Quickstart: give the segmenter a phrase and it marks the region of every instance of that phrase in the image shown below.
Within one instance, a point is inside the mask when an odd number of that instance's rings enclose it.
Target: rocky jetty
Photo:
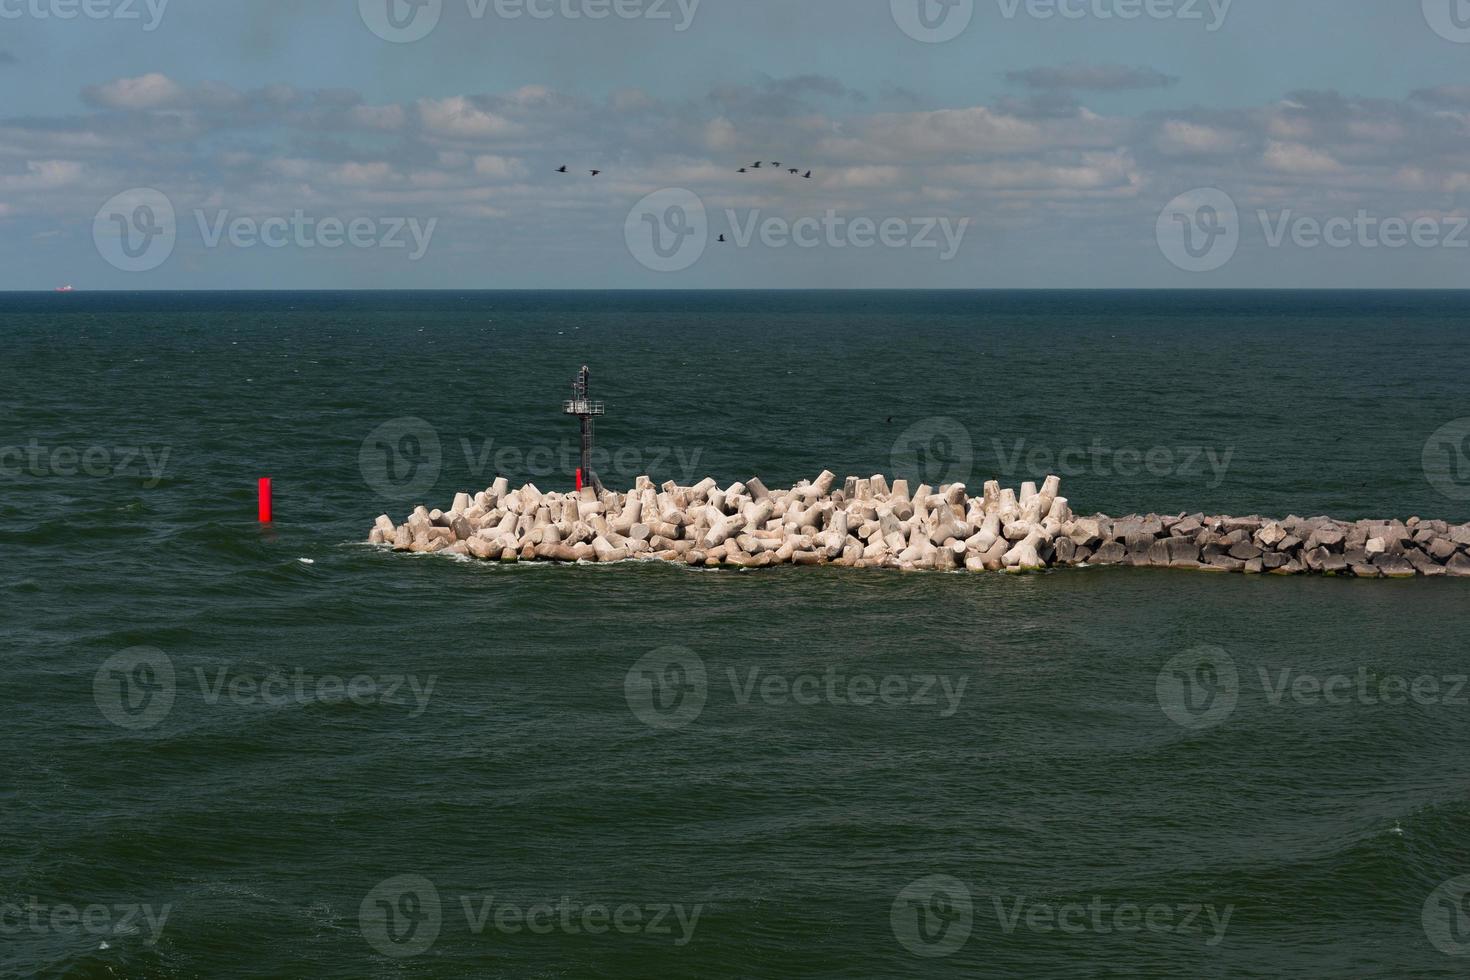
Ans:
[[[787,489],[769,490],[756,478],[722,488],[710,477],[690,487],[638,478],[631,492],[543,492],[530,483],[512,491],[504,477],[477,494],[459,493],[448,511],[419,507],[400,525],[380,515],[369,541],[400,551],[455,554],[491,561],[615,562],[626,560],[659,560],[709,567],[754,568],[785,564],[912,570],[1025,572],[1063,566],[1124,565],[1252,574],[1318,574],[1363,577],[1470,576],[1470,526],[1420,519],[1345,522],[1327,518],[1179,515],[1075,516],[1055,476],[1011,490],[992,480],[975,496],[962,484],[910,487],[905,480],[848,477],[839,487],[833,472]]]

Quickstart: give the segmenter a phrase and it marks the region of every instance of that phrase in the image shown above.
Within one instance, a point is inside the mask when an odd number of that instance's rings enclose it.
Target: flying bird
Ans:
[[[743,174],[748,172],[747,168],[743,167],[742,167],[740,168],[739,168],[738,172]]]
[[[718,236],[717,241],[721,243],[726,243],[726,237],[723,233]]]
[[[804,175],[804,179],[812,179],[812,171],[808,170]]]
[[[568,166],[564,165],[559,167],[556,172],[564,174],[568,173]]]
[[[758,169],[762,167],[762,161],[758,161],[753,164],[754,169]]]
[[[772,166],[778,168],[782,165],[780,163],[779,161],[773,161]]]
[[[603,171],[594,169],[588,172],[594,177],[600,175]]]
[[[797,168],[791,168],[788,172],[792,175],[799,175],[801,171]]]

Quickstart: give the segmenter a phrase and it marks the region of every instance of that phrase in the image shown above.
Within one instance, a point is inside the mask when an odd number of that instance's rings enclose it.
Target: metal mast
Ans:
[[[603,402],[590,400],[589,395],[590,370],[585,364],[572,383],[573,397],[564,403],[564,414],[577,416],[580,420],[581,440],[581,460],[580,477],[599,494],[604,489],[591,467],[591,454],[593,446],[593,418],[606,414]]]

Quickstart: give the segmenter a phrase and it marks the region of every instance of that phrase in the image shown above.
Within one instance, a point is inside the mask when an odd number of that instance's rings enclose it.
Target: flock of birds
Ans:
[[[741,174],[747,174],[753,171],[765,168],[765,161],[757,161],[747,166],[740,167],[737,172]],[[787,173],[792,176],[797,176],[808,180],[813,179],[813,172],[809,168],[804,174],[800,168],[788,168]],[[568,165],[562,165],[555,170],[557,174],[570,174]],[[769,169],[778,173],[782,165],[779,161],[772,161]],[[592,169],[587,172],[593,177],[600,176],[604,172],[599,169]],[[727,240],[725,234],[720,234],[717,241],[724,244]]]
[[[765,165],[765,161],[757,161],[750,165],[740,167],[737,172],[741,174],[746,174],[754,170],[761,170]],[[804,179],[813,179],[813,173],[810,169],[802,173],[801,168],[788,168],[787,173],[793,176],[798,176]],[[561,165],[555,172],[561,174],[570,174],[568,165]],[[779,170],[782,166],[779,161],[773,161],[770,165],[770,169]],[[587,172],[594,177],[601,175],[603,171],[599,169],[592,169]]]
[[[804,179],[812,179],[812,170],[807,170],[803,175],[800,168],[788,168],[788,174],[794,176],[800,176]],[[762,169],[764,161],[756,161],[751,166],[739,168],[738,173],[744,174],[754,170]],[[774,170],[779,170],[782,166],[779,161],[773,161],[770,166]]]

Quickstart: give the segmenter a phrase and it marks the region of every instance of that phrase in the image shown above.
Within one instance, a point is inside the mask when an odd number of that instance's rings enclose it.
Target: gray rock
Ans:
[[[1124,545],[1131,556],[1138,556],[1145,557],[1158,540],[1152,535],[1141,533],[1131,533],[1125,538]]]
[[[1164,532],[1161,518],[1155,515],[1144,517],[1133,516],[1120,519],[1113,523],[1111,534],[1112,540],[1124,540],[1131,535],[1146,535],[1151,538],[1161,536]]]
[[[1404,544],[1411,540],[1413,531],[1402,522],[1394,520],[1393,521],[1374,522],[1369,529],[1370,536],[1382,537],[1390,541],[1397,541]]]
[[[1397,522],[1388,522],[1379,524],[1372,524],[1367,527],[1368,540],[1381,542],[1381,553],[1398,554],[1403,554],[1405,545],[1411,541],[1411,532],[1404,524]]]
[[[1245,561],[1250,561],[1260,558],[1263,550],[1248,540],[1234,544],[1229,550],[1229,554],[1233,557]]]
[[[1233,572],[1240,572],[1244,571],[1246,565],[1245,561],[1223,554],[1210,555],[1206,560],[1207,564]]]
[[[1170,563],[1185,561],[1198,564],[1200,557],[1200,549],[1194,542],[1186,538],[1171,538],[1161,542],[1166,547]]]
[[[1290,532],[1306,539],[1323,526],[1332,522],[1324,518],[1305,519],[1293,516],[1286,519],[1281,522]]]
[[[1427,550],[1429,555],[1440,563],[1448,562],[1452,556],[1457,553],[1457,548],[1448,538],[1438,537],[1430,541]]]
[[[1272,523],[1264,526],[1255,534],[1254,539],[1257,544],[1263,548],[1274,548],[1277,544],[1288,536],[1288,532],[1277,523]]]
[[[1127,557],[1127,551],[1124,546],[1115,540],[1101,546],[1093,557],[1093,561],[1098,564],[1113,565],[1122,563]]]
[[[1470,577],[1470,558],[1463,554],[1457,554],[1450,558],[1446,565],[1447,574],[1453,577]]]
[[[1442,577],[1448,574],[1447,569],[1420,550],[1414,549],[1408,553],[1407,559],[1419,574],[1429,577]]]
[[[1385,577],[1394,578],[1413,578],[1416,573],[1414,566],[1401,555],[1384,553],[1379,555],[1374,559],[1373,563]]]
[[[1177,537],[1193,537],[1201,530],[1203,526],[1200,520],[1193,517],[1186,517],[1173,525],[1169,530],[1170,534]]]
[[[1069,536],[1076,546],[1094,549],[1103,541],[1103,530],[1099,521],[1094,519],[1079,519],[1073,522],[1073,528]]]
[[[1323,525],[1314,530],[1307,539],[1305,545],[1307,549],[1325,548],[1330,551],[1341,552],[1346,536],[1341,529],[1333,525]]]

